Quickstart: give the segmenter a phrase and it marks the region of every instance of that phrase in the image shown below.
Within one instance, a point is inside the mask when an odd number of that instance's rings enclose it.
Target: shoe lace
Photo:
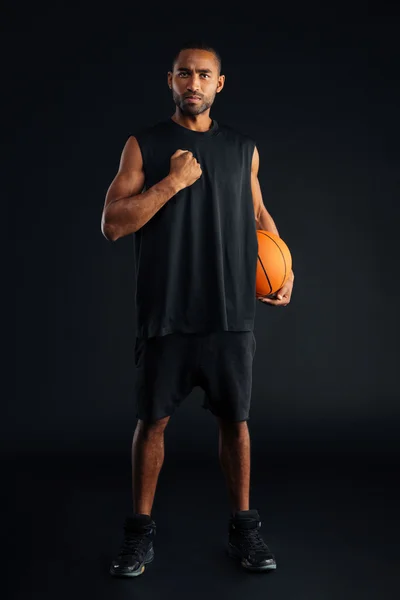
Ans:
[[[125,535],[120,551],[121,556],[127,555],[131,555],[137,552],[143,552],[148,541],[143,533],[135,532],[125,531]]]
[[[245,541],[249,544],[251,550],[258,551],[264,551],[269,552],[269,548],[260,535],[258,528],[253,529],[246,529],[241,531]]]

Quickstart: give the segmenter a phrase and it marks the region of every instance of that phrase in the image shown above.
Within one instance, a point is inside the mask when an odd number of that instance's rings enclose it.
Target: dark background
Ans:
[[[3,461],[10,479],[10,538],[14,553],[8,568],[12,598],[70,596],[122,597],[140,589],[140,597],[147,598],[162,590],[195,598],[225,590],[258,599],[275,589],[276,598],[395,598],[398,592],[397,494],[400,410],[398,376],[397,306],[399,287],[397,276],[399,55],[397,43],[399,21],[395,9],[310,12],[293,10],[248,23],[239,14],[224,20],[205,12],[203,17],[180,19],[175,5],[156,25],[149,16],[140,19],[133,8],[74,12],[60,4],[9,15],[2,28],[10,76],[10,114],[17,116],[7,134],[7,156],[15,157],[12,189],[16,196],[16,398],[7,397],[1,437]],[[257,303],[256,339],[250,431],[252,442],[252,506],[260,510],[265,538],[278,557],[277,573],[257,579],[233,567],[223,553],[229,509],[217,455],[218,432],[214,417],[200,408],[200,390],[195,388],[166,429],[166,459],[160,477],[153,515],[159,525],[155,562],[134,582],[109,578],[108,565],[120,542],[123,518],[131,510],[130,447],[136,422],[133,357],[135,336],[133,235],[111,243],[102,236],[100,225],[105,195],[115,173],[128,134],[173,114],[174,107],[166,76],[181,41],[204,37],[221,52],[226,84],[211,110],[211,116],[255,138],[260,155],[260,182],[265,204],[292,253],[295,281],[291,304],[281,309]],[[23,568],[15,558],[24,537]]]

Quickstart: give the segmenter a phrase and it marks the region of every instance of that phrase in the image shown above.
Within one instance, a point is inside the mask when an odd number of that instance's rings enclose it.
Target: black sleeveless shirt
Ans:
[[[136,270],[136,298],[137,336],[146,338],[165,335],[174,332],[253,331],[256,306],[255,283],[258,245],[251,187],[251,166],[255,145],[253,140],[229,127],[220,125],[214,120],[210,129],[204,132],[195,132],[169,119],[134,133],[142,153],[145,177],[145,190],[169,175],[171,157],[177,149],[190,150],[201,166],[202,175],[194,184],[178,192],[143,226],[134,235]]]

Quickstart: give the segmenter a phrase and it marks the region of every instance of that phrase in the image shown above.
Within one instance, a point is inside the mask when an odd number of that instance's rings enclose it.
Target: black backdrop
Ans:
[[[264,202],[292,253],[295,281],[291,304],[284,309],[257,304],[252,410],[249,423],[254,461],[280,461],[279,456],[340,457],[346,462],[356,455],[361,464],[395,464],[399,447],[400,408],[398,379],[397,306],[398,149],[397,116],[399,102],[397,24],[394,13],[346,15],[297,14],[245,24],[237,17],[234,24],[209,16],[193,21],[173,20],[174,11],[162,26],[121,11],[72,14],[56,4],[7,29],[4,39],[16,49],[9,52],[13,106],[17,118],[9,138],[8,153],[19,153],[13,188],[16,192],[16,350],[17,400],[8,399],[8,416],[3,422],[2,449],[23,457],[69,455],[129,456],[135,418],[133,354],[135,337],[133,235],[110,244],[101,233],[100,225],[105,193],[117,171],[120,155],[129,132],[173,114],[174,108],[166,76],[177,45],[188,38],[204,37],[220,50],[226,82],[224,90],[217,97],[210,115],[254,137],[260,153],[260,179]],[[201,459],[216,459],[217,429],[212,416],[201,409],[199,391],[195,389],[166,429],[167,457],[183,451]],[[129,491],[129,469],[124,483]]]
[[[359,22],[358,26],[335,23],[281,28],[231,25],[218,32],[209,27],[204,33],[220,49],[227,84],[212,108],[212,116],[253,136],[260,150],[260,180],[265,204],[292,252],[296,279],[290,307],[278,309],[258,304],[255,330],[257,347],[254,369],[253,424],[267,435],[292,444],[310,439],[331,440],[339,449],[343,443],[389,446],[396,442],[400,411],[397,380],[398,353],[394,321],[397,285],[394,255],[396,248],[391,235],[390,209],[398,189],[397,152],[393,121],[398,94],[391,89],[395,75],[394,30],[390,23]],[[149,40],[148,31],[108,28],[89,30],[87,22],[61,29],[61,14],[58,27],[36,31],[35,37],[25,34],[22,77],[14,82],[19,112],[12,143],[23,152],[18,181],[24,192],[18,197],[17,260],[17,402],[10,407],[17,425],[4,431],[3,444],[14,449],[124,447],[134,426],[133,370],[135,274],[133,260],[133,235],[110,244],[101,234],[100,223],[105,194],[118,168],[120,155],[129,131],[173,114],[174,106],[165,79],[176,44],[187,35],[203,35],[203,31],[158,30]],[[183,407],[182,425],[202,417],[194,399]],[[186,427],[177,428],[172,444],[179,444]],[[200,427],[193,434],[205,437]]]

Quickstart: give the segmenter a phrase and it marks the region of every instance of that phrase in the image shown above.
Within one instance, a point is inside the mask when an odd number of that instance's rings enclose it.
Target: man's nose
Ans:
[[[190,92],[194,92],[199,90],[200,88],[200,81],[198,77],[194,76],[188,81],[187,86],[187,90]]]

